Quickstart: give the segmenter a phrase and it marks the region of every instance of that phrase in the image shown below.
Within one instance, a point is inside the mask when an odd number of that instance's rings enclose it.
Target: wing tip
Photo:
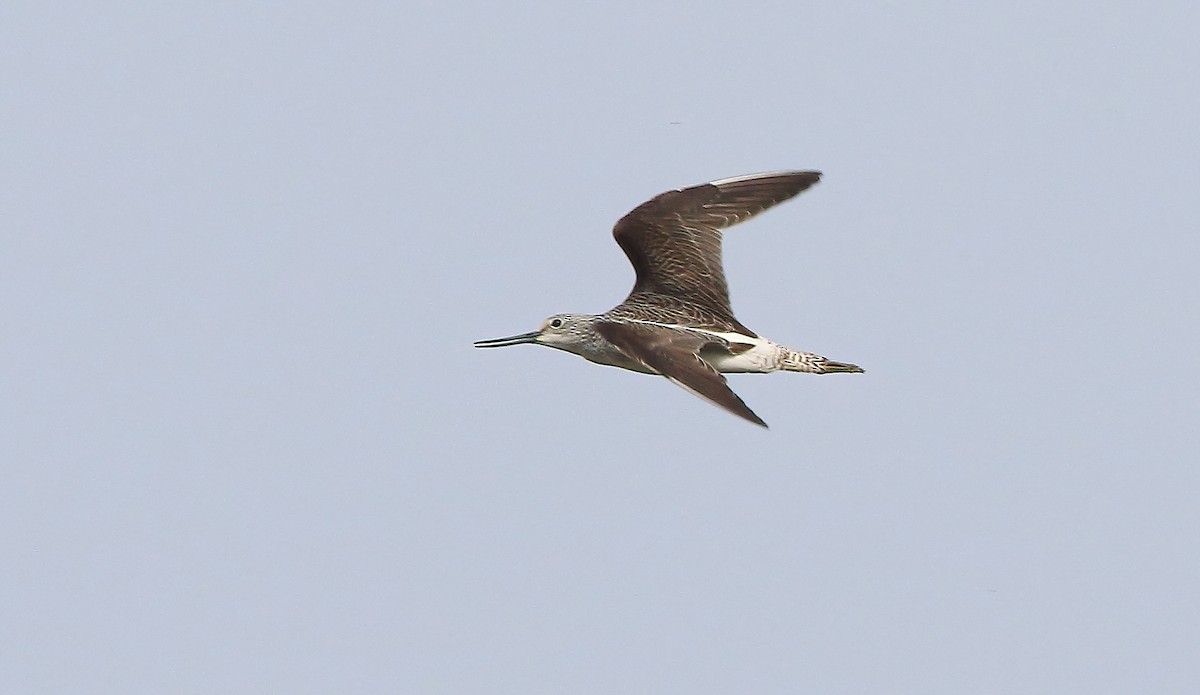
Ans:
[[[821,178],[823,172],[812,170],[786,170],[778,171],[762,172],[714,180],[707,183],[718,187],[763,179],[791,177],[800,177],[812,180],[814,183]]]
[[[733,414],[737,415],[750,422],[769,430],[769,425],[763,420],[738,397],[738,400],[745,411],[729,409]]]

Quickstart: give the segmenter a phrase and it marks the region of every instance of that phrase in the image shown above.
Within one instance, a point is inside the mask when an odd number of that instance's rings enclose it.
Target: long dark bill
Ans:
[[[479,348],[486,348],[501,347],[527,343],[533,343],[540,334],[540,332],[537,331],[510,337],[479,341],[474,343],[474,347]]]

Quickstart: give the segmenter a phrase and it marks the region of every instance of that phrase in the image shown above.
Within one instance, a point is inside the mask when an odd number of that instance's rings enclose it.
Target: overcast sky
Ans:
[[[5,693],[983,693],[1176,693],[1200,691],[1200,210],[1200,12],[1194,2],[617,3],[473,2],[16,3],[0,7],[0,688]],[[625,298],[634,274],[609,233],[617,218],[655,193],[713,179],[775,169],[821,169],[820,185],[727,234],[724,261],[741,322],[780,343],[864,366],[865,375],[734,375],[729,382],[772,428],[763,431],[655,377],[608,368],[537,346],[475,351],[471,341],[530,331],[553,312],[602,312]]]

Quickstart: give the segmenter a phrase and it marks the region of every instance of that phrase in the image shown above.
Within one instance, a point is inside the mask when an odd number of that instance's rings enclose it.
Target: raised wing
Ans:
[[[764,427],[768,426],[728,386],[725,378],[699,356],[699,350],[714,340],[693,333],[650,325],[643,325],[601,320],[593,324],[598,333],[631,358],[694,394],[738,416]]]
[[[733,316],[721,259],[721,231],[795,196],[819,181],[820,172],[802,171],[756,174],[719,180],[698,186],[665,192],[635,208],[615,225],[614,237],[631,261],[638,278],[627,303],[654,304],[653,295],[664,296],[708,309],[714,318],[727,325],[739,326]]]

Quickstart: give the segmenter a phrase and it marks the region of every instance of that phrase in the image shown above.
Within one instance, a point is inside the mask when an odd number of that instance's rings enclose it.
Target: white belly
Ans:
[[[736,333],[632,319],[622,319],[631,323],[644,323],[649,325],[680,329],[688,332],[712,335],[736,346],[753,345],[750,349],[734,353],[716,345],[701,350],[700,357],[720,373],[766,373],[780,370],[786,349],[762,337],[751,337]],[[615,351],[601,350],[594,354],[584,350],[577,350],[570,347],[561,347],[560,349],[576,352],[590,361],[645,373],[657,373]],[[550,343],[549,347],[560,347]]]
[[[764,338],[748,338],[739,334],[710,331],[706,331],[736,344],[752,344],[753,348],[737,354],[732,354],[722,349],[715,348],[702,351],[700,356],[718,371],[724,373],[767,373],[779,370],[780,346]]]

